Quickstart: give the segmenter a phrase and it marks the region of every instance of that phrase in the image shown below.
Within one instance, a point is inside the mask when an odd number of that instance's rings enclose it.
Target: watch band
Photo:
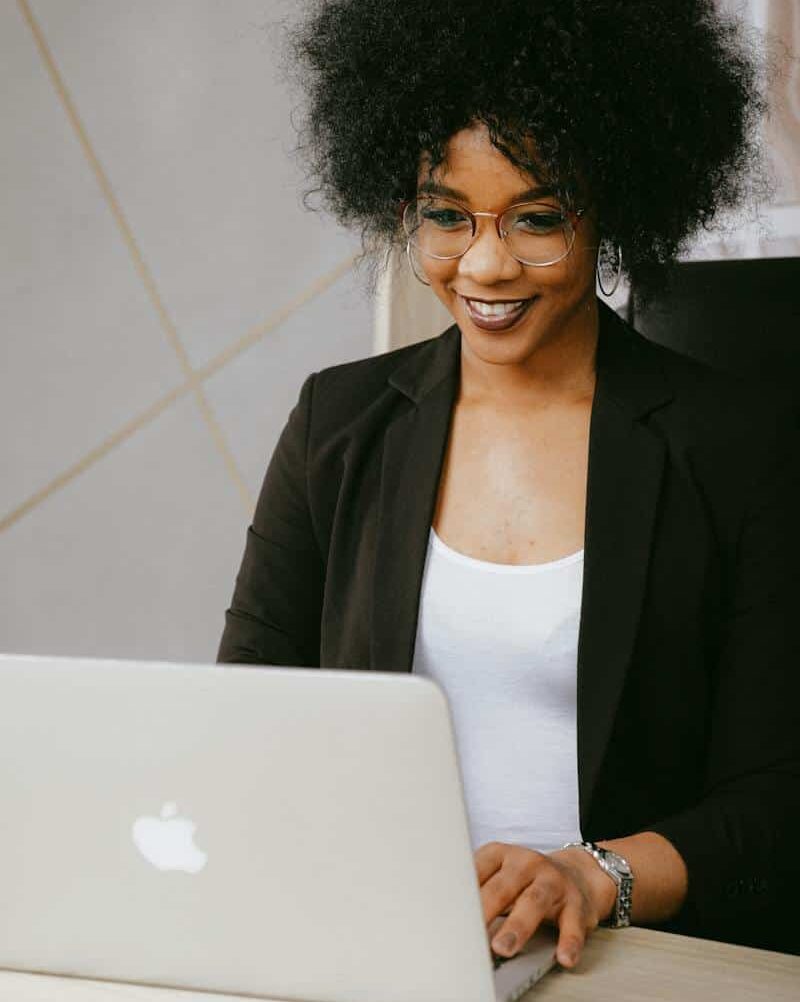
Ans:
[[[628,861],[615,852],[598,846],[592,841],[581,842],[568,842],[561,848],[578,847],[591,854],[600,867],[614,880],[617,890],[616,900],[611,916],[607,919],[600,922],[601,927],[618,928],[629,926],[630,922],[631,900],[634,877]]]

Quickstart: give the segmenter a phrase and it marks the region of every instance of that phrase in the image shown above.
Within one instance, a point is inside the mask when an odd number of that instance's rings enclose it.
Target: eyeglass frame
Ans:
[[[524,205],[544,204],[531,199],[511,203],[500,212],[472,211],[456,199],[445,196],[430,196],[440,198],[459,207],[470,217],[472,225],[472,233],[469,244],[460,254],[447,256],[435,255],[413,244],[423,254],[436,260],[456,260],[464,255],[473,245],[477,232],[476,216],[485,216],[494,218],[497,235],[510,255],[521,264],[532,267],[548,267],[565,259],[571,253],[577,230],[577,223],[572,223],[572,241],[563,255],[550,262],[543,263],[529,262],[521,259],[512,252],[500,230],[499,219],[512,209]],[[425,192],[410,199],[400,200],[398,212],[401,225],[410,243],[411,236],[406,229],[404,217],[407,206],[419,199],[426,197]],[[578,221],[586,212],[588,207],[584,206],[573,209],[566,209],[559,204],[559,210],[565,219],[572,216]]]

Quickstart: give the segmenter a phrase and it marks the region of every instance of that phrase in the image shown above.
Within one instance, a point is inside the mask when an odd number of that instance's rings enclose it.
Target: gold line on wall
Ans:
[[[92,147],[74,104],[61,77],[43,34],[30,9],[28,0],[18,0],[19,7],[29,26],[54,87],[91,168],[127,245],[135,266],[157,312],[173,349],[178,357],[184,371],[188,376],[192,370],[187,354],[164,308],[152,278],[107,177]]]
[[[199,377],[205,380],[225,366],[228,362],[259,342],[263,337],[311,300],[325,291],[350,270],[357,257],[353,255],[313,282],[286,304],[274,313],[265,321],[224,349],[196,372]]]
[[[173,403],[196,389],[198,385],[218,372],[231,361],[255,345],[264,337],[282,323],[291,313],[301,308],[332,285],[352,267],[354,255],[313,283],[286,306],[270,316],[267,320],[252,331],[246,334],[216,356],[200,370],[195,371],[187,381],[168,393],[105,440],[0,519],[0,534],[4,531],[125,441],[156,418]],[[253,511],[251,499],[248,514]]]
[[[192,384],[188,382],[173,390],[126,424],[35,493],[0,519],[0,532],[4,531],[86,470],[143,427],[155,419],[173,403],[192,390]]]
[[[140,278],[156,311],[165,334],[179,361],[185,381],[128,422],[0,519],[0,532],[4,531],[156,418],[172,404],[192,392],[213,441],[221,455],[249,516],[254,506],[254,499],[239,469],[221,426],[203,389],[203,383],[281,324],[290,315],[327,289],[352,268],[357,255],[350,257],[316,280],[255,328],[242,336],[199,369],[193,369],[185,348],[164,306],[156,286],[109,181],[95,153],[40,28],[34,17],[27,0],[18,0],[18,6],[31,31],[52,83],[116,222]]]
[[[96,155],[41,30],[33,15],[27,0],[18,0],[19,7],[29,26],[49,75],[102,192],[109,206],[141,280],[155,309],[166,336],[178,359],[185,376],[196,396],[201,413],[217,449],[221,452],[227,469],[232,477],[245,509],[250,514],[254,501],[224,435],[223,431],[204,393],[200,382],[193,379],[194,373],[187,352],[163,303],[152,275],[145,262],[131,229],[111,186],[110,182]]]

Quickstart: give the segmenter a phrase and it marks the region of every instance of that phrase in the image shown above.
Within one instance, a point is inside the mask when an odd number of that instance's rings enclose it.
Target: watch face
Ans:
[[[632,871],[628,863],[624,858],[609,850],[606,850],[606,859],[622,876],[630,876]]]

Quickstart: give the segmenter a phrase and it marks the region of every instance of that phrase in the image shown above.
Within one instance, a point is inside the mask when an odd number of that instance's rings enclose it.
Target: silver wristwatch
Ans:
[[[617,889],[616,901],[610,918],[603,921],[599,925],[614,928],[630,926],[631,897],[634,877],[629,863],[620,855],[610,850],[597,846],[594,842],[588,841],[581,842],[568,842],[561,848],[580,847],[593,856],[599,865],[615,882]]]

